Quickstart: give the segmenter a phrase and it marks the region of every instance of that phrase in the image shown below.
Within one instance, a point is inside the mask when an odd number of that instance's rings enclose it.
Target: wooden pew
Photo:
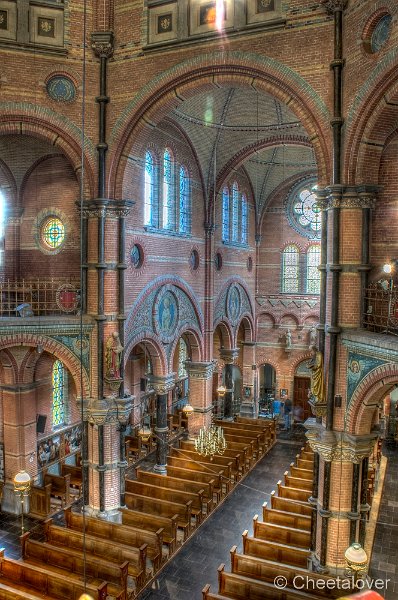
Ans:
[[[121,544],[112,540],[104,540],[104,539],[79,530],[71,529],[57,526],[52,523],[52,519],[48,519],[44,524],[45,540],[47,544],[58,547],[85,552],[93,558],[98,557],[103,560],[118,564],[128,561],[128,575],[134,580],[137,591],[142,588],[147,578],[146,571],[146,561],[147,547],[145,543],[139,548],[134,547]]]
[[[214,468],[224,469],[226,475],[231,481],[236,482],[239,478],[239,467],[234,464],[229,458],[218,455],[211,457],[206,457],[192,451],[181,450],[174,448],[170,448],[171,456],[181,457],[182,455],[185,459],[197,463],[195,464],[207,465],[209,469]],[[236,475],[237,479],[234,479]]]
[[[0,600],[42,600],[46,598],[44,595],[37,593],[37,595],[32,593],[32,591],[30,588],[30,594],[26,586],[20,586],[20,584],[16,583],[13,585],[19,585],[19,589],[8,584],[0,583]]]
[[[345,594],[344,590],[337,590],[336,579],[325,575],[321,575],[307,570],[257,558],[237,553],[237,546],[233,546],[230,551],[231,561],[231,572],[240,575],[273,583],[276,575],[286,578],[288,588],[295,588],[295,584],[303,588],[300,590],[310,596],[319,597],[336,598]],[[306,584],[307,577],[314,581],[320,580],[325,582],[324,589],[320,586],[313,590]],[[328,579],[332,581],[331,589],[326,588]]]
[[[312,495],[307,490],[303,490],[285,486],[282,483],[280,479],[277,483],[278,493],[278,497],[294,500],[301,502],[308,502],[308,498]]]
[[[300,458],[302,459],[313,463],[314,457],[314,455],[312,451],[308,451],[303,448],[300,453]]]
[[[270,583],[226,572],[224,563],[218,569],[218,576],[219,594],[238,600],[259,600],[260,598],[266,600],[303,600],[309,596],[306,593],[285,589],[280,590]]]
[[[310,554],[309,550],[307,550],[295,547],[291,547],[273,541],[263,540],[248,536],[248,531],[246,530],[242,533],[243,545],[243,553],[249,555],[279,563],[291,565],[306,569],[308,565],[308,561]]]
[[[61,507],[65,507],[66,505],[70,504],[70,487],[71,475],[69,474],[62,476],[53,475],[46,473],[44,476],[44,486],[51,484],[51,496],[57,498],[61,501]]]
[[[161,475],[156,473],[143,471],[138,467],[136,467],[136,474],[137,480],[142,482],[169,488],[171,489],[190,492],[195,494],[199,493],[203,493],[203,505],[205,505],[207,510],[207,515],[213,508],[214,501],[213,496],[213,491],[214,479],[209,483],[199,483],[189,480],[182,480],[179,478],[175,478],[168,474],[166,475]]]
[[[312,480],[307,480],[289,475],[288,471],[285,471],[284,476],[286,486],[303,490],[305,490],[311,493],[313,488],[313,484]]]
[[[177,456],[169,456],[167,458],[167,468],[171,467],[182,468],[191,471],[196,471],[202,473],[206,473],[212,477],[219,477],[222,484],[222,493],[223,495],[229,492],[233,483],[224,467],[205,464],[195,462],[188,459],[184,459]]]
[[[274,419],[262,419],[264,418],[253,419],[251,418],[238,416],[236,419],[236,422],[250,424],[267,428],[271,437],[271,445],[276,441],[276,424]]]
[[[224,430],[224,436],[227,442],[227,447],[229,444],[229,442],[233,442],[243,444],[247,446],[251,446],[252,450],[253,458],[255,463],[264,453],[263,446],[260,440],[260,435],[256,436],[250,435],[227,426],[223,428]]]
[[[203,489],[196,493],[186,492],[165,487],[162,487],[158,484],[155,485],[139,481],[126,479],[125,484],[126,488],[126,492],[130,492],[136,494],[170,502],[184,504],[190,501],[191,516],[194,516],[196,525],[197,525],[202,521],[203,515]]]
[[[273,523],[287,527],[290,527],[307,531],[311,531],[311,517],[292,513],[280,510],[268,508],[267,502],[265,502],[262,507],[263,509],[262,514],[264,522]]]
[[[235,461],[242,474],[247,470],[247,460],[246,455],[248,451],[248,446],[243,446],[243,448],[238,450],[227,447],[223,452],[222,456],[230,458],[234,463]],[[180,440],[180,449],[184,451],[186,450],[195,452],[195,447],[193,442],[184,440]]]
[[[169,552],[169,557],[175,551],[177,538],[177,527],[178,515],[176,514],[169,518],[124,508],[119,509],[122,516],[122,525],[133,527],[137,529],[143,530],[147,533],[151,532],[155,534],[157,539],[160,541],[160,535],[162,538],[162,542],[167,545]],[[150,555],[150,544],[148,544],[148,555]]]
[[[277,497],[274,490],[271,493],[271,508],[301,515],[310,516],[312,515],[313,507],[307,502],[299,502],[285,498]]]
[[[297,454],[296,461],[296,466],[301,469],[310,470],[312,471],[313,469],[313,462],[302,459]]]
[[[192,501],[189,501],[184,504],[152,498],[129,492],[125,492],[125,501],[127,508],[140,511],[158,516],[171,518],[177,514],[178,515],[177,522],[178,527],[182,530],[184,539],[186,539],[192,530],[191,519],[191,507]]]
[[[83,593],[87,592],[96,600],[106,600],[108,593],[108,585],[106,581],[97,582],[86,582],[85,586],[82,579],[78,580],[72,577],[65,577],[65,575],[49,571],[40,566],[33,565],[12,559],[4,557],[4,549],[0,549],[0,565],[1,581],[4,586],[16,587],[22,590],[28,589],[32,594],[34,589],[43,594],[45,598],[53,598],[65,600],[78,600]],[[121,600],[123,592],[121,591],[116,595],[117,600]],[[24,595],[23,598],[29,599],[29,595]]]
[[[290,474],[294,477],[298,477],[306,480],[310,480],[313,481],[313,471],[309,469],[302,469],[295,466],[294,467],[294,463],[291,463],[290,468]]]
[[[222,476],[218,474],[213,474],[202,471],[195,471],[188,469],[173,466],[169,464],[167,466],[167,473],[172,477],[179,478],[183,480],[188,480],[195,481],[199,483],[209,483],[214,482],[212,485],[213,489],[213,493],[217,496],[215,497],[218,503],[223,495]]]
[[[71,474],[70,483],[71,487],[78,490],[79,496],[81,495],[82,479],[82,468],[80,467],[70,465],[66,464],[61,464],[61,475],[64,476],[68,474]]]
[[[258,441],[259,447],[259,452],[263,455],[269,447],[271,438],[266,428],[259,426],[254,425],[235,422],[217,421],[216,420],[216,424],[223,427],[224,431],[229,431],[235,435],[250,438]]]
[[[51,512],[51,484],[48,484],[43,487],[37,486],[31,486],[29,509],[29,515],[35,518],[42,519],[48,517]]]
[[[108,583],[108,594],[117,596],[123,600],[127,600],[128,591],[127,587],[128,567],[128,560],[119,565],[115,565],[99,558],[88,555],[83,556],[82,552],[72,550],[68,548],[61,548],[47,543],[29,539],[30,531],[21,536],[22,554],[24,561],[41,566],[45,566],[46,570],[55,572],[62,575],[63,574],[67,581],[81,577],[85,572],[88,577],[95,579],[97,587],[105,579]]]
[[[64,510],[65,521],[68,529],[81,532],[85,531],[86,533],[99,538],[104,538],[117,544],[127,546],[133,550],[136,556],[135,561],[138,567],[143,569],[145,574],[146,564],[146,556],[149,557],[156,571],[160,565],[162,555],[163,533],[163,529],[159,528],[153,531],[146,531],[142,529],[131,526],[123,526],[121,524],[86,516],[83,520],[83,515],[73,512],[70,508]],[[129,558],[130,562],[134,559]]]
[[[267,522],[258,522],[258,515],[255,515],[253,519],[253,537],[255,538],[269,541],[273,541],[300,548],[309,549],[311,544],[311,533],[307,531]]]

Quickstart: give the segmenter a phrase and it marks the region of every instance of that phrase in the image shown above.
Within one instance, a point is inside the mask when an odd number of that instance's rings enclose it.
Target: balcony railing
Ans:
[[[379,333],[386,333],[398,335],[398,286],[395,286],[392,281],[385,281],[372,283],[365,291],[365,305],[364,326],[367,329]]]
[[[25,279],[17,281],[7,280],[0,282],[0,317],[23,317],[46,316],[66,314],[77,314],[80,306],[80,281],[63,278],[53,278],[51,279]]]

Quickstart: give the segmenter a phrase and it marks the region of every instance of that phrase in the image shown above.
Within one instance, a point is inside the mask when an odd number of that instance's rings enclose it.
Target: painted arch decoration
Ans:
[[[244,288],[238,281],[234,280],[229,282],[223,289],[216,303],[214,314],[214,328],[219,322],[227,320],[231,324],[233,328],[236,328],[244,315],[248,315],[253,316],[252,306],[247,292]]]

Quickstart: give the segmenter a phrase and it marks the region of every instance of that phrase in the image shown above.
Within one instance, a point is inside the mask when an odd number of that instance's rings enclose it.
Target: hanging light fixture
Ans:
[[[210,427],[200,428],[198,436],[195,440],[195,449],[201,456],[212,456],[216,454],[222,455],[226,449],[227,446],[223,430],[221,426],[215,426],[212,415]]]

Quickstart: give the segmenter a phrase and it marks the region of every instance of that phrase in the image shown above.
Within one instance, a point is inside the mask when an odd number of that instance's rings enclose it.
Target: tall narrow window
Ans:
[[[65,389],[65,376],[63,364],[58,359],[54,363],[52,371],[52,407],[53,427],[57,427],[64,424],[65,420],[64,387]]]
[[[178,376],[179,378],[183,378],[187,377],[187,373],[185,365],[185,361],[189,360],[188,359],[188,349],[187,344],[183,338],[180,338],[179,344],[178,365]]]
[[[239,191],[238,186],[236,182],[234,182],[232,188],[232,242],[239,242]]]
[[[174,192],[174,167],[172,155],[169,149],[166,148],[163,156],[163,198],[162,225],[164,229],[171,229],[173,226]]]
[[[222,203],[222,241],[226,242],[229,241],[229,234],[230,212],[230,198],[228,186],[223,188]]]
[[[320,294],[320,272],[318,271],[318,267],[320,263],[320,245],[310,245],[307,251],[306,272],[306,293],[311,294]]]
[[[155,188],[155,176],[154,169],[155,169],[153,156],[148,150],[145,156],[145,186],[144,215],[144,224],[151,226],[154,224],[154,210]]]
[[[182,165],[180,167],[180,171],[179,190],[180,194],[179,201],[179,232],[183,234],[188,234],[191,232],[190,203],[190,183],[187,169]]]
[[[3,267],[5,265],[4,254],[4,248],[5,226],[5,198],[3,193],[0,189],[0,267]]]
[[[241,209],[241,243],[243,244],[247,244],[248,242],[248,206],[247,199],[245,195],[246,194],[242,194]]]
[[[299,293],[299,251],[296,245],[289,245],[283,250],[282,259],[282,292],[287,293]]]

